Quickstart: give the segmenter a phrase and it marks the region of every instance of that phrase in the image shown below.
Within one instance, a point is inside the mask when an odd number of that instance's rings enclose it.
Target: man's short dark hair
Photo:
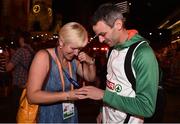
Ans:
[[[120,19],[124,21],[124,18],[122,13],[122,9],[114,4],[110,3],[104,3],[106,4],[102,4],[95,12],[92,18],[91,23],[93,25],[97,25],[95,24],[99,21],[103,21],[108,25],[111,27],[115,26],[114,25],[114,22],[118,19]]]
[[[21,31],[23,32],[19,32],[18,39],[17,39],[18,41],[20,37],[24,38],[24,42],[28,44],[31,44],[31,34],[30,33],[26,31]]]

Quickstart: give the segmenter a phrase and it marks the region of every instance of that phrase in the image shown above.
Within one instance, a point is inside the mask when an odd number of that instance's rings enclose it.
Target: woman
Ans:
[[[71,22],[64,25],[61,29],[59,33],[58,46],[55,48],[50,48],[46,50],[48,51],[42,50],[36,54],[31,66],[28,79],[27,86],[27,95],[29,102],[35,104],[39,104],[39,111],[37,119],[37,123],[51,123],[55,122],[62,123],[78,123],[77,110],[73,102],[73,101],[78,99],[79,96],[76,95],[77,90],[74,88],[78,86],[78,82],[76,82],[77,78],[76,77],[76,73],[81,77],[90,82],[94,81],[96,72],[95,67],[94,59],[93,59],[85,53],[79,51],[84,47],[85,47],[88,41],[88,37],[87,32],[83,26],[75,22]]]

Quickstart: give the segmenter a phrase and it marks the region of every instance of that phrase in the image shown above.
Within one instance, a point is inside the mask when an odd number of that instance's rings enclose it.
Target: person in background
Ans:
[[[74,103],[74,100],[78,100],[81,95],[76,95],[77,90],[78,86],[77,77],[76,73],[81,77],[85,79],[86,81],[91,82],[95,81],[96,71],[95,62],[93,58],[89,56],[84,52],[80,50],[87,45],[88,41],[88,35],[86,29],[80,24],[76,22],[69,22],[60,29],[59,34],[58,45],[54,48],[50,48],[43,50],[38,51],[33,61],[31,66],[27,84],[27,97],[29,102],[33,104],[39,104],[39,111],[37,117],[37,123],[78,123],[77,109]]]
[[[15,110],[11,113],[16,114],[17,112],[17,110],[19,105],[19,101],[23,88],[24,88],[27,81],[28,74],[29,68],[30,65],[34,55],[34,51],[31,46],[30,44],[31,42],[29,38],[30,38],[30,36],[28,32],[20,32],[18,36],[17,37],[18,43],[20,47],[18,48],[6,64],[6,69],[8,72],[12,72],[12,96],[13,110]],[[16,117],[16,115],[13,116]]]
[[[10,60],[9,59],[10,54],[9,53],[8,49],[4,46],[2,47],[0,47],[0,93],[3,93],[0,95],[4,96],[8,96],[9,94],[9,86],[11,82],[11,75],[10,73],[6,71],[6,61]]]
[[[99,39],[99,42],[103,42],[113,48],[109,56],[107,67],[107,74],[106,89],[104,90],[91,86],[86,86],[78,90],[77,94],[82,94],[81,99],[89,98],[96,100],[102,100],[104,104],[102,110],[97,118],[97,123],[143,123],[144,117],[148,117],[152,116],[155,110],[157,93],[159,76],[158,64],[155,56],[153,51],[149,45],[146,39],[139,35],[137,30],[127,30],[125,26],[125,19],[121,12],[121,8],[115,5],[116,4],[107,3],[100,6],[94,14],[92,20],[92,27],[96,35]],[[135,50],[132,57],[132,69],[135,76],[136,90],[133,90],[132,85],[128,80],[125,73],[124,66],[125,57],[129,47],[139,41],[141,41]]]

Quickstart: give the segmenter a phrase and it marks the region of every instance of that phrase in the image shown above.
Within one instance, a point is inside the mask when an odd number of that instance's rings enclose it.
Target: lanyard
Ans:
[[[62,84],[61,82],[62,86],[63,91],[65,91],[65,83],[63,73],[63,69],[65,71],[62,66],[62,64],[58,56],[57,49],[56,47],[55,49],[56,57],[58,58],[57,61],[58,59],[57,63],[60,75],[60,77]],[[72,67],[70,62],[68,60],[68,69],[71,79],[72,77]],[[71,86],[71,90],[73,90],[74,89],[72,83]],[[67,72],[66,71],[66,73],[67,73]],[[67,76],[67,78],[68,78],[68,77]]]

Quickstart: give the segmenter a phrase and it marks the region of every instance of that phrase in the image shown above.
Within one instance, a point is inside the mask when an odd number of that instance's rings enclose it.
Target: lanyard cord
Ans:
[[[58,59],[57,64],[59,69],[61,81],[62,83],[62,88],[64,92],[65,90],[65,85],[63,73],[64,72],[66,71],[63,69],[61,61],[58,55],[58,52],[56,47],[55,49],[56,56]],[[72,67],[70,62],[68,60],[68,68],[71,79],[72,77]],[[71,86],[71,90],[73,90],[74,89],[72,83]],[[66,74],[64,75],[68,78],[66,75]],[[68,74],[67,71],[66,73]]]
[[[83,63],[81,63],[82,67],[82,76],[83,82],[83,86],[85,86],[84,75],[84,68]]]

